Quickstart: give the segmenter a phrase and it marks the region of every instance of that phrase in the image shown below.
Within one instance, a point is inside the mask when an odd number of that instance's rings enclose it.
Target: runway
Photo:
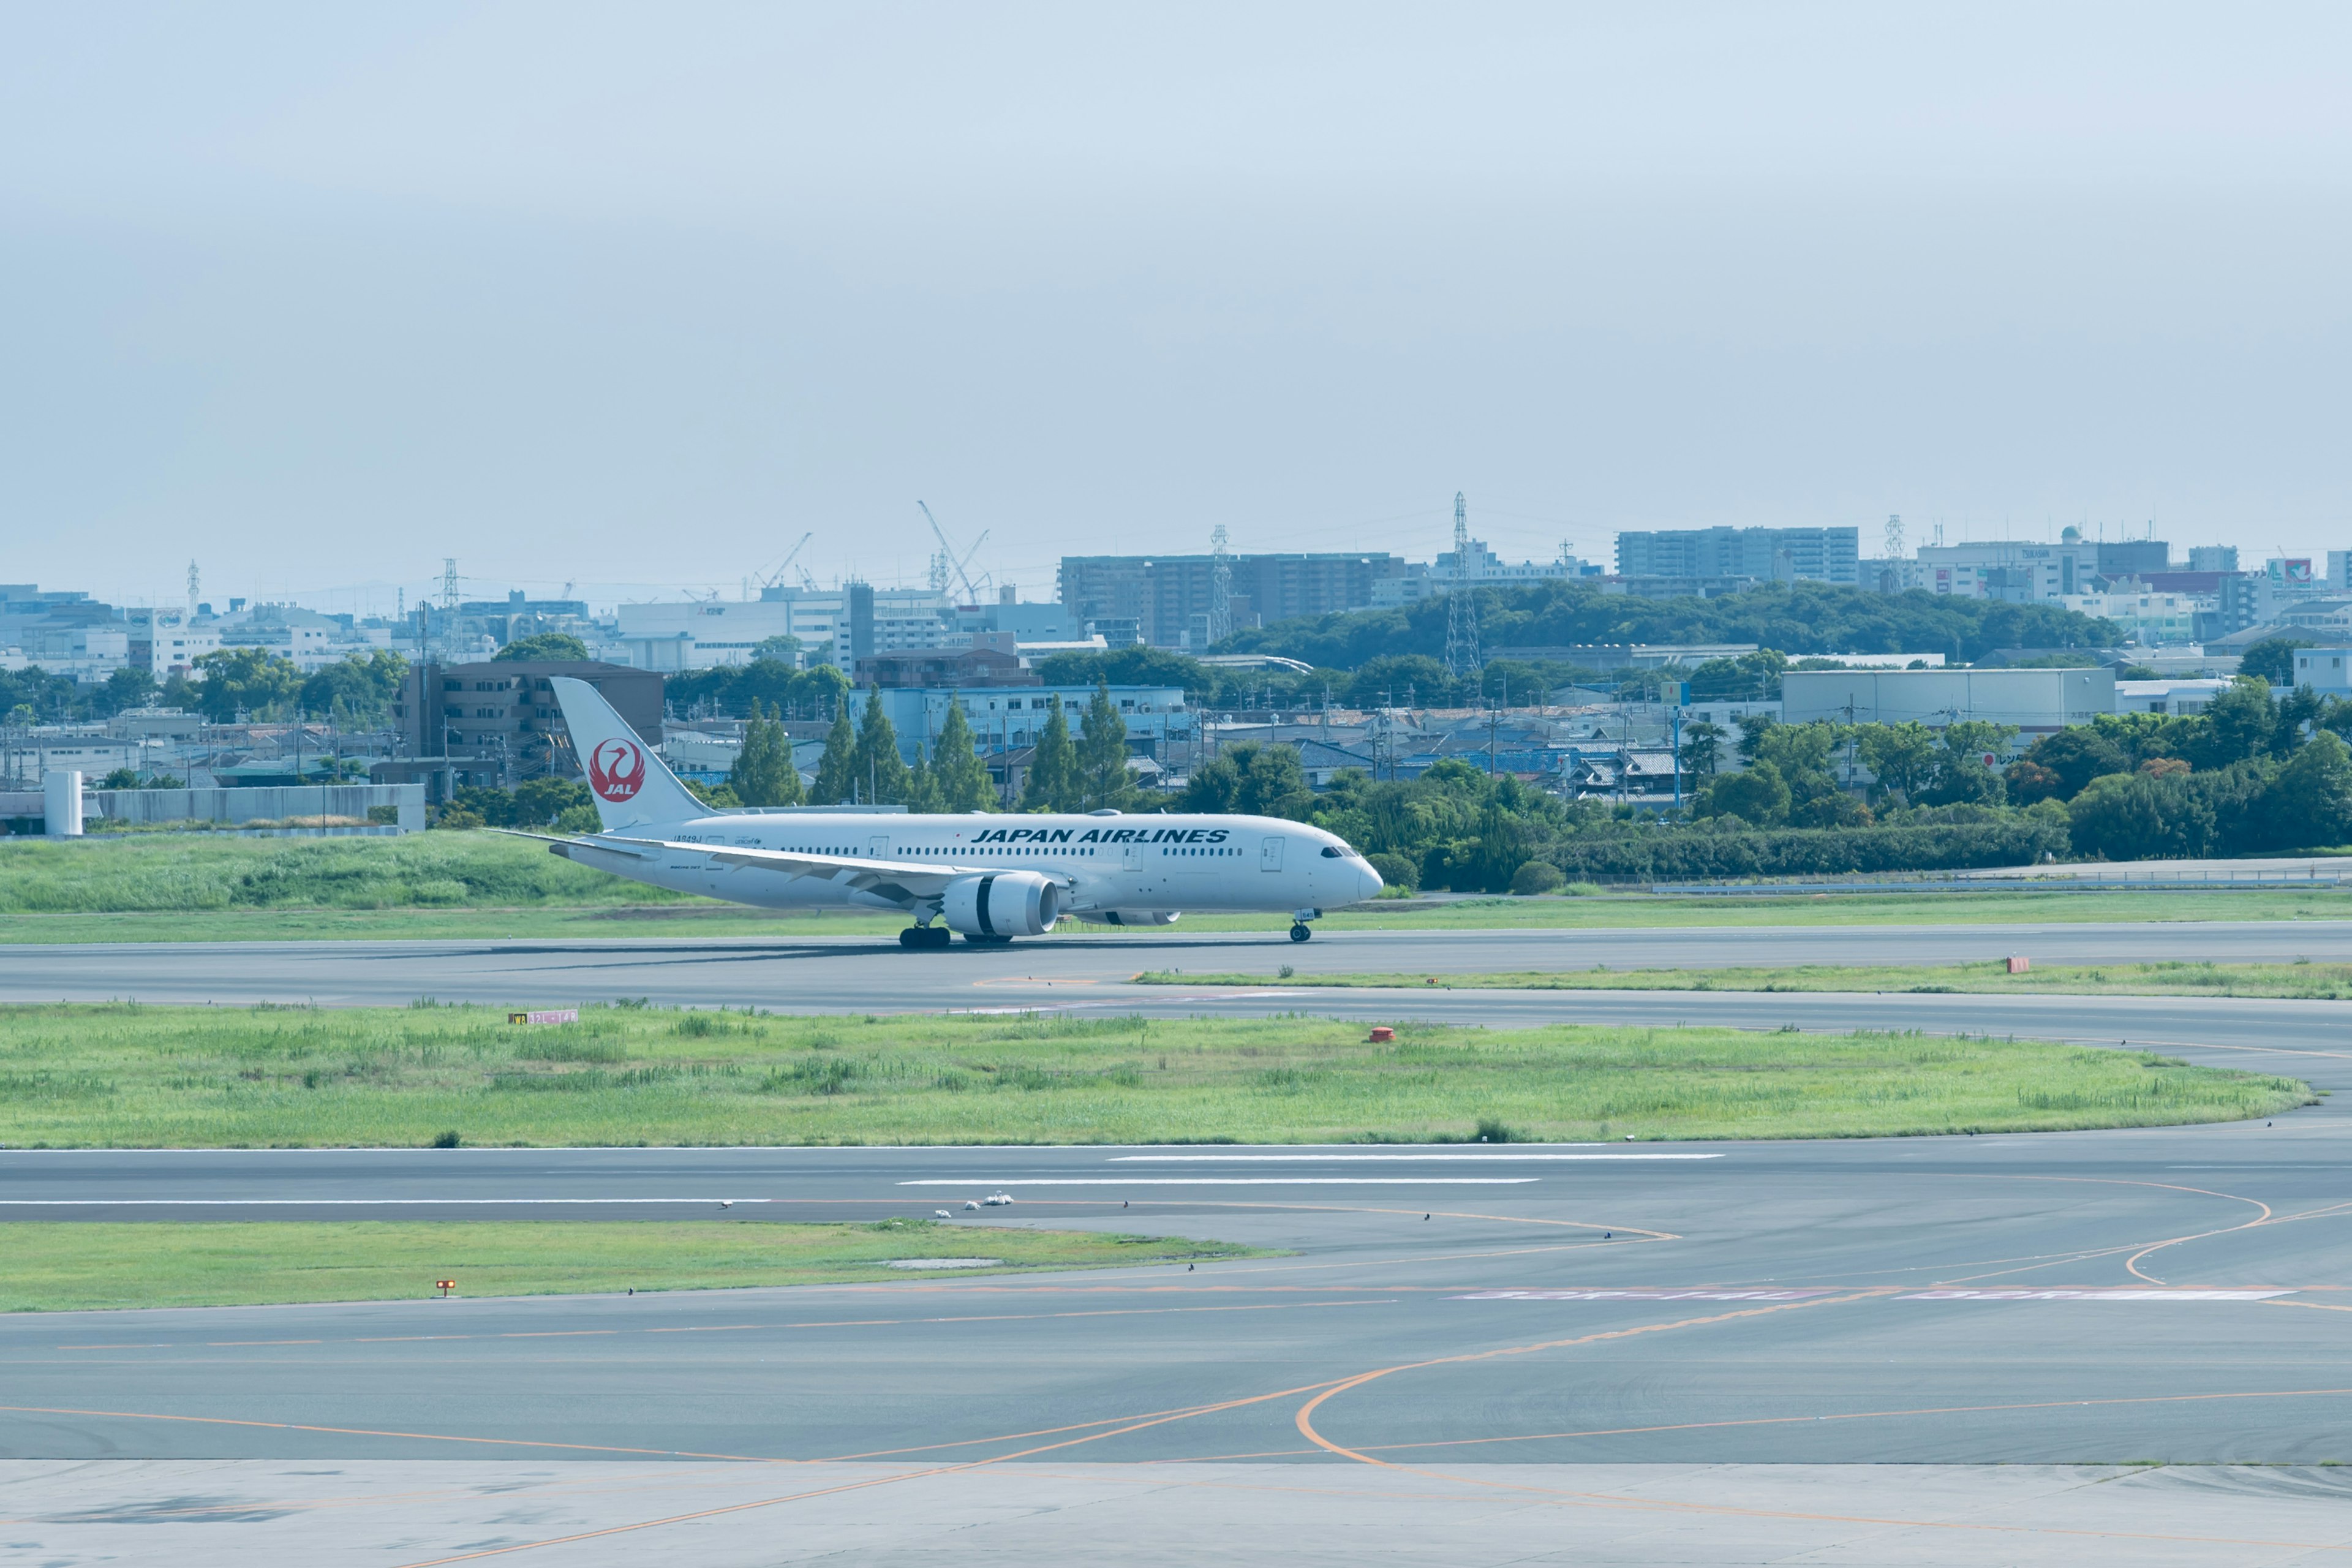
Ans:
[[[2352,962],[2352,921],[1880,927],[1856,926],[1594,931],[1348,931],[1294,944],[1277,929],[1263,933],[1093,932],[1024,941],[1008,947],[906,952],[890,938],[782,935],[765,938],[0,945],[0,998],[400,1005],[420,997],[533,1007],[640,997],[666,1005],[761,1006],[802,1011],[888,1011],[1068,1002],[1066,986],[1116,986],[1140,969],[1273,973],[1285,963],[1303,973],[1463,973],[1558,969],[1954,963],[2024,954],[2043,964],[2139,962]],[[1172,1004],[1146,992],[1122,1001],[1164,1010]],[[1341,1005],[1336,993],[1314,994],[1318,1011]]]
[[[2292,1561],[2352,1545],[2352,1500],[2335,1469],[2183,1469],[2158,1479],[2090,1465],[2314,1466],[2351,1459],[2352,1184],[2344,1118],[2332,1102],[2258,1124],[2017,1137],[1566,1147],[0,1152],[0,1217],[700,1217],[713,1224],[920,1215],[998,1186],[1019,1202],[955,1224],[1084,1226],[1246,1241],[1294,1255],[1179,1268],[797,1289],[0,1317],[0,1488],[10,1542],[51,1563],[120,1560],[171,1542],[173,1561],[295,1561],[331,1539],[387,1564],[470,1561],[482,1551],[566,1564],[660,1557],[713,1563],[1153,1560],[1732,1563],[1819,1552],[1826,1562]],[[2161,1045],[2170,1053],[2343,1087],[2352,1058],[2342,1004],[2160,999],[1616,993],[1270,993],[1265,988],[1126,986],[1136,967],[1491,968],[1657,960],[1639,946],[1694,934],[1514,932],[1279,941],[1119,939],[925,957],[845,943],[452,944],[421,955],[354,947],[50,950],[45,973],[7,949],[0,992],[18,998],[131,977],[148,998],[205,984],[229,996],[310,981],[343,1001],[435,992],[541,1005],[612,994],[790,1007],[1049,1006],[1412,1014],[1505,1026],[1561,1017],[1990,1031]],[[1973,940],[2042,954],[2333,956],[2347,942],[2330,926],[1876,932],[1887,952]],[[1780,942],[1857,962],[1858,933],[1707,931],[1711,961],[1753,963]],[[103,1509],[71,1505],[89,1474],[110,1477]]]

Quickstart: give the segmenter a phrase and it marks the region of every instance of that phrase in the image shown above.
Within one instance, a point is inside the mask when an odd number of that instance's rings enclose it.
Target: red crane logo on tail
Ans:
[[[633,740],[616,737],[598,742],[586,759],[586,769],[593,792],[604,800],[616,803],[630,800],[641,789],[646,780],[647,763],[642,748]]]

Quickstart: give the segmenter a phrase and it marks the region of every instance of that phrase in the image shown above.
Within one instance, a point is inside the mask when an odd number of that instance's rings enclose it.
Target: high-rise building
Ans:
[[[2194,572],[2236,573],[2239,569],[2237,546],[2192,546],[2188,552],[2188,569]]]
[[[1219,556],[1199,555],[1064,557],[1060,567],[1060,596],[1072,622],[1077,626],[1134,620],[1142,640],[1162,647],[1205,644],[1215,605]],[[1373,583],[1405,572],[1404,562],[1386,553],[1323,552],[1243,554],[1222,557],[1227,572],[1224,611],[1234,627],[1365,607],[1373,602]]]
[[[1618,576],[1702,579],[1746,576],[1760,581],[1819,581],[1851,584],[1858,582],[1859,531],[1853,527],[1802,528],[1734,528],[1726,526],[1690,530],[1620,531],[1617,542]]]

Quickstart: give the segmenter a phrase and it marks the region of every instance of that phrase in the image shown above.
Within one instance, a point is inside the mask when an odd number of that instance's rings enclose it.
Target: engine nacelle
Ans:
[[[1086,923],[1131,927],[1135,926],[1158,927],[1172,925],[1180,920],[1181,911],[1167,910],[1113,910],[1083,911],[1076,914],[1075,918]]]
[[[969,936],[1034,936],[1045,933],[1062,915],[1063,889],[1057,882],[1032,870],[974,875],[950,884],[942,898],[941,917],[950,929]]]

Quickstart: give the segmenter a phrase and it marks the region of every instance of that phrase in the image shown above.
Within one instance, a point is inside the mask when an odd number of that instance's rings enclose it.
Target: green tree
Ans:
[[[826,805],[850,803],[853,799],[854,781],[859,770],[857,733],[849,716],[847,702],[843,702],[836,707],[812,790],[813,803]]]
[[[593,810],[593,800],[585,785],[576,780],[549,777],[528,780],[515,787],[509,820],[516,826],[536,827],[556,823],[567,811],[583,807]]]
[[[1231,813],[1306,819],[1314,803],[1295,746],[1244,743],[1226,748],[1193,773],[1177,805],[1181,811],[1207,814]],[[1451,760],[1437,766],[1460,768],[1484,784],[1486,775]]]
[[[908,768],[905,804],[910,813],[922,814],[936,813],[940,810],[939,790],[934,768],[929,759],[919,755],[915,763]]]
[[[2243,676],[2256,678],[2276,686],[2294,686],[2294,652],[2315,645],[2307,639],[2287,637],[2265,638],[2248,647],[2241,656],[2239,673]]]
[[[1935,782],[1920,797],[1927,804],[1937,805],[1961,804],[1997,805],[2006,801],[2003,775],[1985,758],[2000,759],[2016,736],[2017,727],[1978,719],[1952,721],[1942,732]]]
[[[1716,775],[1720,770],[1723,745],[1729,733],[1724,728],[1706,719],[1696,719],[1686,722],[1681,727],[1679,765],[1684,773],[1703,781]]]
[[[2273,842],[2287,847],[2324,847],[2352,842],[2352,749],[2332,732],[2323,731],[2307,741],[2282,768],[2264,802]]]
[[[2269,753],[2279,728],[2277,707],[2268,684],[2259,679],[2241,677],[2210,702],[2201,716],[2205,742],[2201,754],[2189,759],[2199,766],[2217,769]]]
[[[1020,805],[1024,811],[1070,811],[1079,809],[1082,792],[1078,754],[1070,736],[1065,708],[1057,700],[1035,743]]]
[[[1916,721],[1894,725],[1869,725],[1861,727],[1858,743],[1859,758],[1876,778],[1879,788],[1910,801],[1930,786],[1937,772],[1942,749],[1934,731]]]
[[[2071,836],[2076,853],[2116,860],[2194,857],[2207,853],[2214,838],[2215,817],[2212,806],[2186,773],[2158,775],[2144,773],[2108,774],[2094,780],[2068,806]]]
[[[929,771],[939,810],[956,813],[992,809],[997,803],[993,784],[976,751],[973,734],[959,702],[951,699],[940,733],[933,744]]]
[[[1430,706],[1446,703],[1452,700],[1454,682],[1444,663],[1423,654],[1384,654],[1363,660],[1348,686],[1347,700],[1355,707],[1367,710],[1381,707]]]
[[[573,633],[544,632],[512,640],[493,656],[493,661],[586,661],[590,656],[586,644]]]
[[[152,703],[159,686],[149,670],[126,665],[111,672],[95,695],[95,705],[104,717]]]
[[[803,804],[804,798],[799,776],[793,766],[791,743],[779,719],[763,715],[756,710],[746,724],[737,758],[727,780],[743,805],[754,806],[785,806]]]
[[[2131,761],[2123,749],[2098,726],[2078,724],[2040,738],[2027,750],[2023,762],[2053,774],[2058,786],[2049,794],[2056,799],[2070,800],[2098,776],[2130,772]]]
[[[1077,756],[1081,799],[1087,809],[1116,808],[1129,804],[1135,791],[1127,764],[1126,724],[1110,699],[1106,683],[1098,683],[1083,717]]]
[[[878,686],[869,687],[868,697],[857,734],[856,772],[852,782],[864,791],[861,798],[867,804],[907,804],[909,791],[909,773],[902,758],[894,727],[881,705]]]
[[[730,810],[739,806],[742,804],[730,785],[723,784],[713,785],[688,779],[680,779],[681,784],[703,805],[714,810]]]
[[[333,715],[346,722],[373,725],[387,721],[390,705],[396,700],[409,669],[409,660],[391,649],[376,649],[365,656],[352,655],[316,671],[302,682],[297,703],[306,712]]]
[[[798,656],[803,647],[801,640],[795,636],[785,634],[761,639],[752,649],[753,660],[772,660],[789,665],[796,664]]]
[[[1049,656],[1036,666],[1038,675],[1046,687],[1072,687],[1096,682],[1121,685],[1174,686],[1190,692],[1208,692],[1216,684],[1211,670],[1185,654],[1139,644],[1107,652],[1070,651]]]
[[[1758,761],[1743,773],[1720,776],[1707,787],[1703,804],[1703,815],[1732,815],[1757,827],[1777,826],[1786,820],[1791,805],[1791,793],[1779,768],[1769,761]]]
[[[302,682],[297,667],[289,659],[257,647],[236,647],[201,655],[194,663],[201,675],[198,700],[204,714],[215,722],[232,722],[241,711],[255,717],[276,716],[278,710],[291,704]]]

